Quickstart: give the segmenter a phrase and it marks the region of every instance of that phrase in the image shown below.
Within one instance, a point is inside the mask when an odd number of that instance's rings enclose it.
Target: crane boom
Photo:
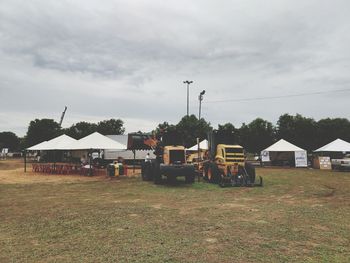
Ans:
[[[65,106],[64,111],[62,113],[59,125],[60,125],[61,128],[62,124],[67,108],[67,106]]]

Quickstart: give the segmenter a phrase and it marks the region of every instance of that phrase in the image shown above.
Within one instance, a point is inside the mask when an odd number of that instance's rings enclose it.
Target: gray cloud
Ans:
[[[186,112],[186,91],[182,81],[189,78],[195,81],[191,87],[191,112],[197,114],[197,95],[203,89],[207,90],[203,106],[203,116],[215,125],[222,122],[233,122],[236,126],[260,116],[274,122],[282,112],[299,113],[316,118],[340,116],[350,118],[347,101],[350,97],[350,92],[287,99],[215,104],[205,102],[230,98],[246,98],[345,88],[349,88],[350,55],[348,49],[350,42],[350,19],[348,15],[350,4],[346,1],[286,1],[280,0],[258,1],[180,1],[173,2],[163,1],[33,1],[3,0],[0,9],[0,91],[1,101],[0,130],[13,130],[23,135],[30,119],[47,116],[57,119],[64,105],[68,106],[67,125],[79,120],[98,120],[98,118],[119,117],[124,119],[128,131],[147,129],[156,123],[164,121],[177,122]]]

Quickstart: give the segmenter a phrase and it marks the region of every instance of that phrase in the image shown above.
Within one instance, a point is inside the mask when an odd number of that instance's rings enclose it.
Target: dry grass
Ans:
[[[258,174],[264,176],[265,184],[264,188],[223,188],[202,182],[190,186],[180,183],[174,186],[156,186],[148,182],[143,182],[138,178],[130,178],[113,180],[103,177],[29,175],[24,175],[20,163],[0,162],[0,256],[0,262],[179,262],[350,262],[350,191],[350,173],[338,173],[301,169],[259,169]]]

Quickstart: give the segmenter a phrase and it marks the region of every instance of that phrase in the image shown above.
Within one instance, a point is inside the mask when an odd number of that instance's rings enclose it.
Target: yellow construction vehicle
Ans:
[[[230,138],[230,136],[224,136],[216,131],[212,131],[208,136],[209,148],[209,155],[203,166],[203,178],[210,182],[219,184],[221,187],[228,186],[262,186],[263,182],[261,177],[259,177],[260,181],[257,185],[255,181],[256,174],[255,171],[255,167],[246,161],[243,147],[234,143],[234,138]]]
[[[142,164],[141,171],[142,179],[146,181],[153,180],[156,185],[162,182],[162,176],[166,176],[169,181],[174,181],[176,178],[181,176],[185,178],[186,183],[193,183],[195,178],[195,170],[194,165],[186,163],[185,147],[178,143],[176,139],[179,136],[167,134],[161,138],[157,139],[155,136],[148,134],[134,133],[136,134],[129,134],[128,143],[128,149],[133,150],[139,150],[152,149],[157,159],[150,160],[146,160]]]

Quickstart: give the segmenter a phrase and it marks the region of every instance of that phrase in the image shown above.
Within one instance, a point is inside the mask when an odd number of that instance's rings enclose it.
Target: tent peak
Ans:
[[[262,151],[276,151],[280,152],[287,151],[305,151],[305,150],[283,139],[280,139],[280,140],[276,142],[267,148]]]
[[[339,138],[338,138],[333,141],[313,151],[316,152],[350,152],[350,143]]]

